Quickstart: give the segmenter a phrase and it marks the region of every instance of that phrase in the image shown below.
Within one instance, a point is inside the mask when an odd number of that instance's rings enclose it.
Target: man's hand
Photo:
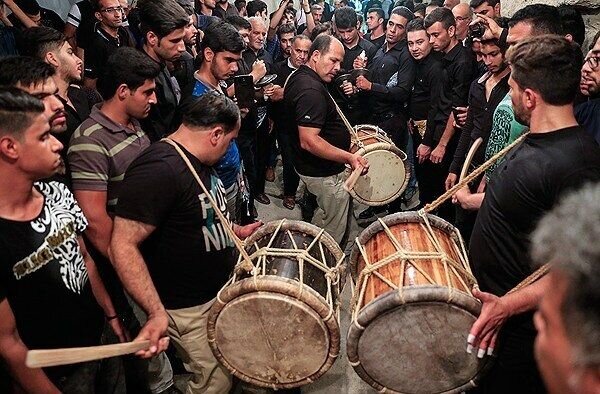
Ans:
[[[476,16],[470,24],[470,26],[480,23],[484,25],[485,29],[483,36],[478,40],[483,41],[494,39],[499,39],[502,33],[502,29],[497,23],[494,19],[482,14],[476,14]]]
[[[358,56],[354,59],[353,64],[353,68],[356,69],[362,68],[366,68],[367,66],[368,59],[360,56]]]
[[[438,144],[435,149],[431,152],[430,159],[433,163],[437,164],[441,163],[445,154],[446,146],[441,144]]]
[[[234,231],[237,236],[241,239],[245,239],[246,238],[255,232],[258,228],[262,226],[264,224],[260,221],[258,221],[253,223],[243,226],[234,225]]]
[[[492,355],[495,348],[498,333],[505,322],[512,312],[506,306],[502,298],[489,293],[483,292],[478,289],[474,288],[473,295],[480,300],[483,304],[480,315],[470,330],[468,337],[467,353],[471,353],[474,348],[479,348],[477,355],[478,358],[483,358],[484,355]]]
[[[431,153],[431,149],[430,147],[426,145],[420,144],[417,149],[417,158],[420,164],[426,161],[429,157]]]
[[[355,88],[349,81],[344,81],[341,86],[342,90],[343,91],[345,95],[350,96],[356,93]]]
[[[269,97],[271,101],[279,101],[283,100],[284,96],[284,90],[281,86],[277,85],[272,85],[271,92],[268,96]],[[265,90],[265,95],[267,95],[267,90]]]
[[[463,206],[463,202],[464,202],[466,198],[472,194],[469,189],[467,185],[457,191],[452,197],[452,203],[455,204],[459,205],[464,208]]]
[[[368,172],[369,164],[367,160],[367,159],[360,155],[355,153],[356,154],[352,154],[352,156],[348,163],[351,167],[353,171],[355,169],[360,166],[364,167],[360,175],[364,175]]]
[[[150,346],[148,350],[141,350],[135,354],[143,358],[149,358],[158,354],[167,349],[169,342],[169,338],[164,336],[167,336],[168,320],[168,316],[165,310],[163,309],[148,314],[148,319],[146,323],[142,328],[140,332],[134,341],[150,340]]]
[[[255,83],[266,75],[266,71],[267,72],[265,63],[261,60],[258,60],[254,62],[252,66],[252,70],[250,74],[253,78],[253,82]]]
[[[356,87],[359,89],[367,91],[370,91],[372,87],[372,83],[365,78],[365,77],[361,75],[357,77],[356,82]]]
[[[458,176],[457,178],[457,174],[451,173],[449,173],[446,179],[445,184],[445,190],[448,190],[453,187],[456,183]]]
[[[455,122],[459,127],[463,127],[466,123],[468,112],[468,107],[455,107]]]
[[[108,322],[112,330],[118,338],[121,343],[130,341],[131,340],[128,332],[121,322],[120,318],[117,317],[112,319],[108,320]]]

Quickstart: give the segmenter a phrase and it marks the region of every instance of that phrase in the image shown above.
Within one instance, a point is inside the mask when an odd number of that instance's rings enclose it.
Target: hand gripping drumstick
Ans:
[[[344,183],[343,187],[345,191],[350,192],[354,187],[364,168],[362,165],[359,165],[351,174]]]
[[[129,354],[150,348],[150,340],[139,341],[97,346],[68,348],[33,350],[28,350],[25,363],[27,367],[32,368],[48,367],[96,360],[123,355]]]

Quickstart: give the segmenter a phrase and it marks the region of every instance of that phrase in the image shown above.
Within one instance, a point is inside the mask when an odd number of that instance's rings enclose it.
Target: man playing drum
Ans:
[[[218,208],[229,221],[224,187],[212,167],[225,153],[232,139],[236,137],[240,126],[240,113],[233,101],[221,94],[208,92],[186,108],[180,128],[168,138],[172,141],[163,140],[152,145],[133,162],[126,173],[118,203],[111,242],[112,261],[127,291],[149,316],[137,339],[151,340],[151,349],[137,353],[143,356],[151,356],[167,348],[168,340],[160,338],[168,333],[189,372],[193,373],[186,392],[219,393],[227,392],[231,385],[231,377],[225,368],[218,364],[209,347],[206,326],[208,312],[218,291],[228,279],[236,260],[232,240],[224,227],[232,224],[222,223],[212,204],[181,155],[185,156],[208,192],[217,202]],[[234,233],[241,238],[249,236],[261,223],[257,222],[243,227],[233,225]],[[180,154],[171,142],[179,148]]]
[[[328,35],[321,35],[315,40],[311,47],[307,64],[301,66],[289,79],[286,85],[284,95],[287,112],[294,115],[290,125],[290,133],[292,137],[293,159],[294,166],[307,190],[316,196],[318,207],[313,219],[313,224],[323,228],[341,245],[351,224],[355,220],[352,211],[351,197],[343,188],[344,178],[344,164],[348,164],[354,169],[362,166],[365,172],[369,165],[362,156],[348,152],[350,145],[350,131],[346,128],[333,100],[329,94],[325,84],[330,82],[339,71],[344,54],[344,50],[340,41]]]
[[[530,133],[519,146],[512,151],[491,179],[474,227],[470,245],[471,263],[481,289],[472,293],[483,302],[481,315],[470,330],[467,352],[476,351],[479,358],[493,353],[497,355],[496,363],[482,382],[483,393],[503,393],[516,392],[539,393],[545,392],[533,355],[533,344],[536,332],[532,320],[533,312],[544,293],[550,290],[547,277],[507,293],[534,272],[530,254],[530,236],[542,215],[551,209],[565,191],[579,186],[588,181],[600,180],[600,147],[577,123],[573,114],[573,103],[578,87],[582,62],[579,47],[556,35],[543,35],[524,40],[510,49],[507,55],[512,71],[509,81],[512,102],[516,119],[530,128]]]

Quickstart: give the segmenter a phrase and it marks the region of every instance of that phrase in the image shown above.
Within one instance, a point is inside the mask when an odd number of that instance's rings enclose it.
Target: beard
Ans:
[[[513,103],[513,109],[515,120],[519,123],[525,126],[529,127],[530,123],[530,115],[525,112],[522,108],[515,107]]]

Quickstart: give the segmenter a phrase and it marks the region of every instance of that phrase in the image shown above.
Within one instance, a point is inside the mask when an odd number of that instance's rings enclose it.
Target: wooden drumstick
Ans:
[[[350,176],[348,178],[344,183],[343,187],[345,191],[349,192],[354,188],[355,184],[356,183],[364,168],[364,167],[360,165],[355,169],[354,169]]]
[[[141,350],[147,350],[150,346],[150,340],[138,341],[98,346],[67,348],[32,350],[28,350],[25,364],[30,368],[35,368],[56,366],[96,360],[123,355],[134,353]]]
[[[483,137],[478,137],[473,143],[467,155],[461,171],[460,176],[458,182],[462,181],[467,174],[469,168],[473,158],[477,150],[483,141]]]

